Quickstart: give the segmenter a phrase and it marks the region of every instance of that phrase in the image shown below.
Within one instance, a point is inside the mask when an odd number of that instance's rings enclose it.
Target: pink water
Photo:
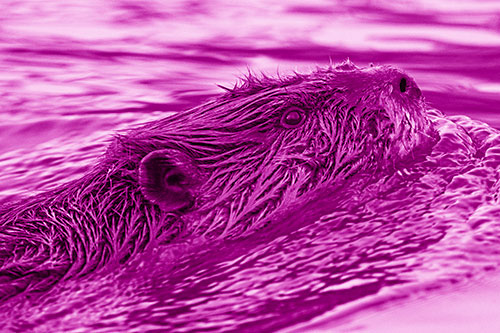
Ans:
[[[22,1],[4,0],[0,5],[0,201],[5,202],[38,193],[81,176],[94,164],[115,131],[192,107],[221,91],[215,84],[231,86],[249,68],[269,74],[305,71],[350,57],[357,65],[390,64],[403,68],[416,79],[430,106],[448,115],[466,115],[489,125],[458,116],[435,121],[443,137],[452,137],[434,149],[427,163],[415,163],[384,181],[385,191],[352,193],[331,202],[339,207],[337,212],[298,228],[285,228],[280,235],[203,245],[189,244],[174,251],[162,249],[127,267],[112,267],[81,280],[62,283],[39,299],[15,298],[0,306],[0,331],[75,332],[218,331],[302,331],[306,330],[347,331],[499,331],[500,284],[496,278],[500,261],[499,182],[500,89],[500,4],[494,1],[335,1],[286,2],[244,1]],[[449,165],[434,163],[446,159]]]

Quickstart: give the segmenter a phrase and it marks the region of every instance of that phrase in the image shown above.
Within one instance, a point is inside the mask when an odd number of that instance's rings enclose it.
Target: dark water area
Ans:
[[[412,331],[496,332],[500,327],[498,307],[500,284],[497,280],[500,248],[500,116],[500,3],[493,1],[391,1],[315,1],[311,2],[221,1],[15,1],[5,0],[0,5],[0,202],[7,203],[49,190],[81,177],[94,167],[117,131],[194,107],[225,91],[216,85],[231,87],[250,71],[274,76],[310,71],[349,59],[359,66],[391,64],[402,69],[417,81],[429,107],[429,116],[441,138],[435,146],[417,154],[393,173],[375,175],[369,186],[361,186],[362,179],[355,177],[334,194],[307,204],[257,234],[242,238],[211,240],[195,239],[150,247],[125,264],[113,262],[80,278],[61,281],[45,292],[25,292],[0,303],[0,332],[141,332],[238,331],[258,332],[343,331],[391,332]]]

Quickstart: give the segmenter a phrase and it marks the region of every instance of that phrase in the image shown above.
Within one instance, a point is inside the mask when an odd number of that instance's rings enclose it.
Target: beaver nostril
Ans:
[[[400,90],[402,93],[406,92],[407,88],[407,82],[406,78],[401,78],[399,86],[400,86]]]

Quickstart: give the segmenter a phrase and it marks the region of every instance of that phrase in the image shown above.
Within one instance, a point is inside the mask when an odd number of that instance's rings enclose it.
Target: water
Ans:
[[[249,331],[340,330],[395,331],[421,329],[437,331],[477,326],[476,316],[468,316],[485,294],[498,294],[498,215],[499,143],[500,61],[500,5],[493,1],[390,2],[386,1],[329,1],[270,3],[263,1],[199,1],[64,1],[6,1],[0,3],[0,97],[2,121],[0,125],[0,201],[7,202],[57,187],[61,183],[81,177],[104,151],[113,132],[194,106],[222,91],[215,84],[230,86],[250,69],[271,74],[305,71],[349,58],[359,65],[389,63],[403,68],[417,80],[430,106],[440,110],[449,117],[433,116],[443,139],[425,158],[362,191],[346,187],[344,196],[327,201],[337,210],[318,219],[302,216],[261,237],[210,243],[191,243],[152,250],[126,266],[111,265],[82,279],[65,281],[43,295],[13,298],[0,306],[3,331],[76,332],[227,330]],[[496,324],[498,312],[476,311],[481,320]],[[449,302],[465,304],[453,311],[429,317],[430,312],[450,307]],[[411,319],[415,312],[426,320]],[[481,331],[495,331],[493,324]],[[493,296],[488,304],[499,302]]]

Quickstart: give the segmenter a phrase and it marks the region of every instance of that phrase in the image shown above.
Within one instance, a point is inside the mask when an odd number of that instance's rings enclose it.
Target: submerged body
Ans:
[[[435,136],[421,93],[413,79],[400,70],[388,66],[359,68],[347,62],[338,66],[281,79],[248,77],[244,83],[218,98],[196,108],[133,129],[124,135],[117,136],[95,168],[80,180],[64,185],[59,189],[3,207],[0,214],[0,299],[6,299],[23,292],[42,291],[53,286],[59,280],[90,274],[109,262],[124,263],[148,247],[191,239],[218,239],[237,238],[306,210],[317,210],[316,214],[309,212],[311,222],[333,209],[323,210],[318,204],[338,195],[338,188],[349,179],[356,179],[367,184],[375,181],[370,175],[394,172],[399,163],[409,158],[419,149],[433,145]]]

